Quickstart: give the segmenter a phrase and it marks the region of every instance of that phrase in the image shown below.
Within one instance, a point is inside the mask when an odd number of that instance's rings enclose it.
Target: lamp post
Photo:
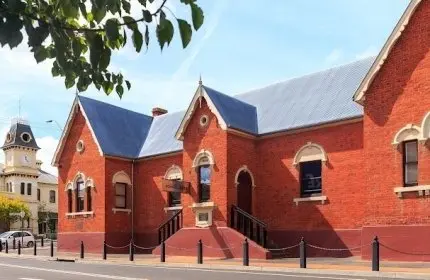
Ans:
[[[46,123],[53,123],[57,126],[60,131],[63,131],[63,129],[61,125],[55,120],[51,119],[52,120],[46,120]]]

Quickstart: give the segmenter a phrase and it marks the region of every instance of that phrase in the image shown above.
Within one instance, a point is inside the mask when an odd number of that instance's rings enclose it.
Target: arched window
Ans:
[[[193,162],[193,167],[195,167],[197,172],[198,178],[198,184],[199,202],[206,202],[210,200],[210,192],[212,169],[212,165],[214,165],[214,159],[212,155],[209,151],[205,150],[201,150],[196,156]]]
[[[299,150],[295,156],[293,164],[299,166],[300,174],[300,178],[301,196],[306,197],[316,195],[320,195],[322,192],[322,162],[327,162],[327,156],[324,149],[320,145],[313,143],[309,142]]]
[[[181,168],[179,166],[173,165],[166,172],[164,179],[170,181],[174,184],[173,185],[182,183],[183,177]],[[179,187],[173,187],[173,191],[169,191],[168,194],[168,203],[169,207],[181,206],[181,188]]]
[[[128,187],[131,186],[131,181],[128,175],[128,174],[123,171],[121,171],[116,173],[113,177],[112,182],[115,189],[115,195],[114,208],[125,209],[129,209],[131,205],[128,205]]]
[[[76,188],[75,192],[76,196],[76,212],[82,212],[84,211],[85,203],[84,205],[85,197],[85,189],[84,180],[81,178],[79,178],[76,182]]]

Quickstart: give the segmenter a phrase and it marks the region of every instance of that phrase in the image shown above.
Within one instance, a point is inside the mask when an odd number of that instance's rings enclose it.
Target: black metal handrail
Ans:
[[[234,205],[232,205],[231,209],[231,213],[230,226],[257,243],[262,246],[266,248],[267,240],[267,225],[263,222],[240,208]]]
[[[182,209],[180,209],[171,217],[165,222],[161,225],[159,226],[158,231],[158,243],[160,244],[182,228],[183,218],[182,213]]]

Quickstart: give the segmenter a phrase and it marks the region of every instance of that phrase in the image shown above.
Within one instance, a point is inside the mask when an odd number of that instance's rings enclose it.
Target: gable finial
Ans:
[[[199,84],[201,87],[202,85],[202,77],[200,73]]]

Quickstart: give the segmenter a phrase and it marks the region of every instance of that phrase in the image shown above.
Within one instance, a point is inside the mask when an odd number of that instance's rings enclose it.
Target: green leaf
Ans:
[[[179,29],[183,46],[183,48],[186,48],[191,40],[192,34],[192,29],[190,24],[186,21],[182,19],[178,19],[177,22],[178,20]]]
[[[133,31],[137,29],[138,28],[137,23],[136,23],[134,18],[130,16],[124,16],[123,19],[124,23],[126,23],[126,25],[129,29]]]
[[[115,19],[108,19],[105,25],[106,34],[107,38],[111,41],[116,41],[119,37],[120,33],[119,35],[118,21]]]
[[[62,11],[64,15],[65,16],[69,18],[77,18],[79,14],[79,7],[77,2],[73,0],[65,0],[63,1],[62,2]]]
[[[143,38],[141,32],[137,29],[135,30],[134,31],[132,37],[134,48],[135,46],[136,52],[138,52],[139,53],[141,49],[143,42]]]
[[[160,24],[157,26],[156,31],[157,36],[160,46],[161,50],[163,50],[165,44],[169,45],[173,37],[174,32],[174,28],[172,22],[167,19],[163,18],[165,19],[160,19]]]
[[[193,3],[191,3],[190,6],[191,6],[192,18],[194,29],[197,31],[202,25],[204,21],[204,16],[203,11],[197,4]]]
[[[108,81],[104,81],[102,85],[103,87],[104,92],[108,95],[112,92],[114,84],[112,82]]]
[[[103,48],[103,42],[102,37],[98,34],[96,34],[92,39],[90,35],[87,39],[88,40],[89,38],[90,54],[90,61],[92,66],[97,69],[101,56]]]
[[[79,3],[79,8],[82,14],[87,20],[87,21],[91,21],[93,20],[88,20],[88,14],[90,13],[87,13],[86,7],[84,3]]]
[[[104,70],[109,66],[110,62],[111,54],[111,50],[109,48],[105,48],[101,55],[100,61],[99,64],[99,68],[102,70]]]
[[[131,86],[131,83],[127,80],[125,80],[126,85],[128,90],[130,90]]]
[[[147,49],[149,45],[149,30],[147,25],[146,24],[145,35],[145,42]]]
[[[78,80],[77,86],[77,90],[78,88],[79,92],[81,92],[85,91],[91,83],[91,79],[89,77],[85,76],[80,76]]]
[[[48,56],[48,52],[46,48],[42,46],[40,47],[39,47],[35,50],[34,55],[35,58],[37,63],[44,61]]]
[[[19,0],[8,0],[8,6],[9,10],[13,12],[14,13],[18,13],[25,10],[26,6],[26,4]]]
[[[72,41],[72,49],[75,56],[75,57],[79,57],[81,54],[85,46],[81,41],[80,38],[78,38]]]
[[[18,46],[22,41],[23,40],[23,36],[21,32],[20,31],[16,31],[9,34],[9,39],[8,43],[11,49]]]
[[[97,23],[100,23],[104,18],[106,14],[106,7],[96,9],[93,5],[91,13],[94,15],[94,18]]]
[[[75,82],[75,78],[71,79],[73,78],[70,78],[66,77],[65,82],[66,89],[68,89],[74,86]]]
[[[94,3],[96,8],[100,9],[101,8],[105,8],[106,4],[106,0],[96,0],[92,3]]]
[[[55,62],[54,62],[52,67],[51,70],[52,76],[55,77],[59,75],[60,74],[60,70],[57,63]]]
[[[124,90],[122,86],[121,85],[117,85],[116,87],[116,91],[119,97],[122,98]]]
[[[130,11],[131,7],[130,2],[126,0],[122,0],[121,3],[122,3],[122,7],[126,13],[130,14]]]
[[[148,10],[144,10],[142,11],[143,13],[143,17],[145,21],[149,23],[152,22],[152,15]]]
[[[94,20],[94,16],[92,12],[90,12],[86,14],[86,19],[88,22],[92,22]]]

